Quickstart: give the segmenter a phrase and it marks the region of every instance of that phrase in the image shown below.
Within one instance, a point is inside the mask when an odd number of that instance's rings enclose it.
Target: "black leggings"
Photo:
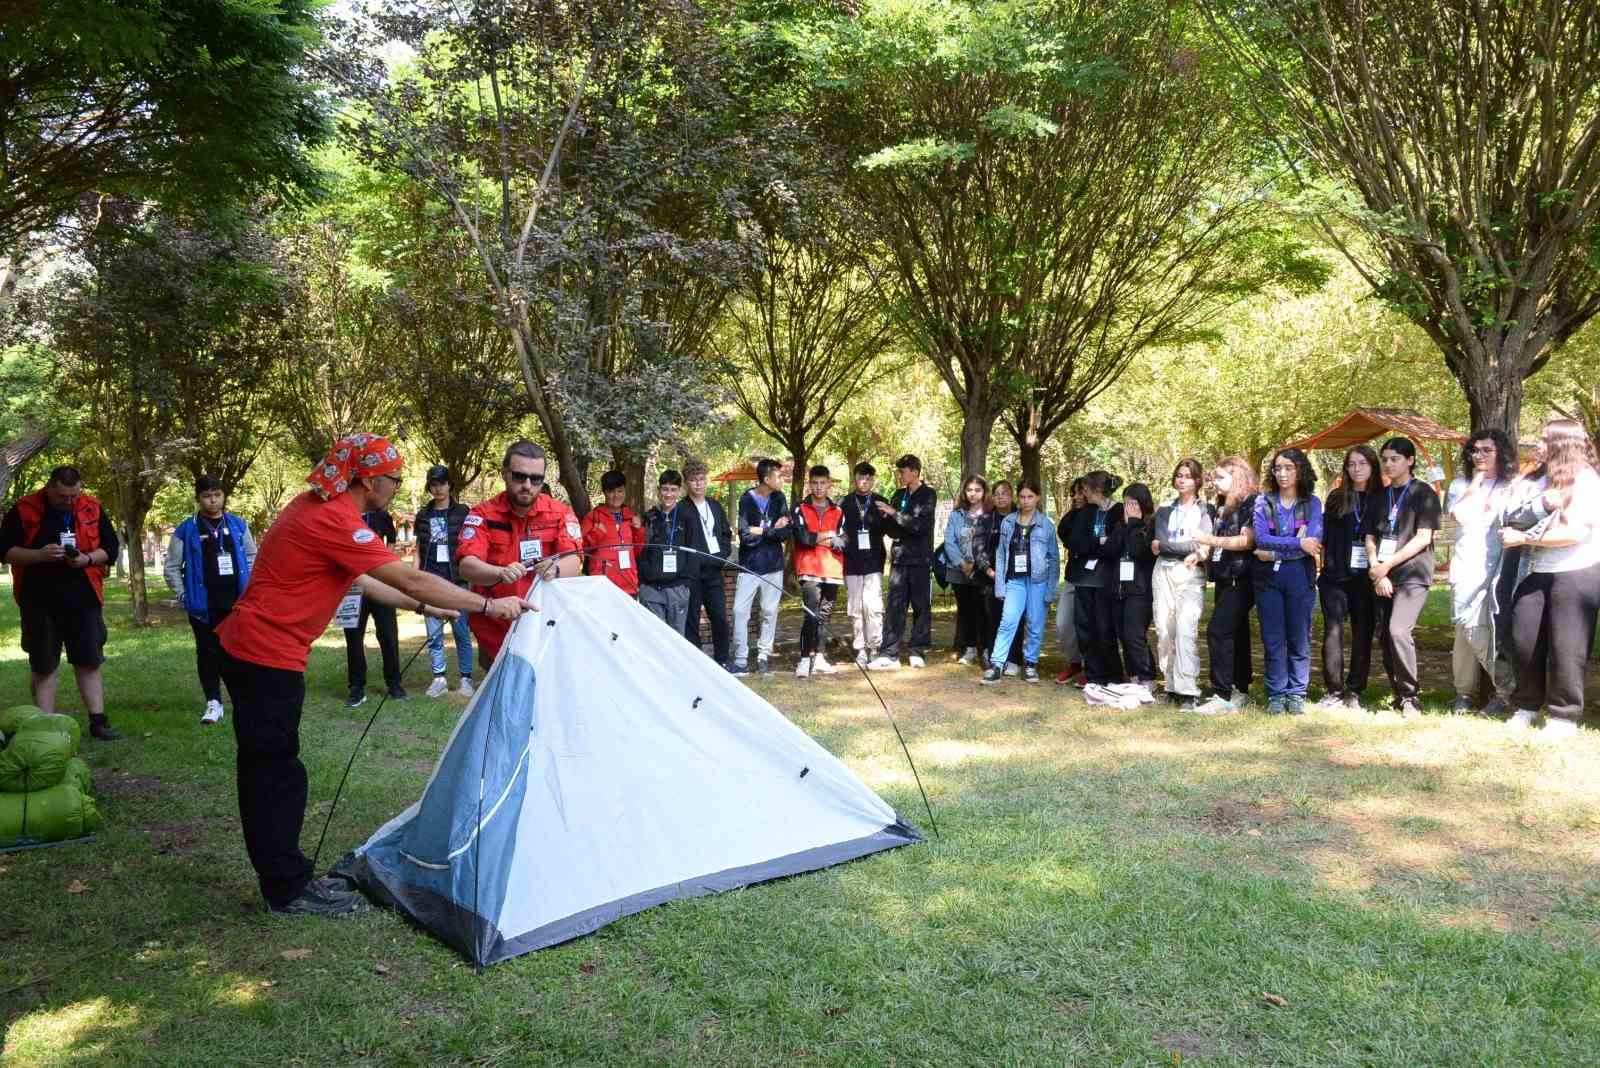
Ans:
[[[1360,694],[1368,685],[1377,614],[1376,595],[1365,573],[1340,581],[1324,581],[1318,585],[1324,620],[1322,659],[1324,688],[1330,694],[1350,693]],[[1344,623],[1350,623],[1352,638],[1347,672],[1344,661]]]
[[[1543,706],[1550,716],[1575,722],[1583,719],[1585,674],[1596,631],[1597,612],[1600,608],[1600,563],[1582,570],[1556,573],[1530,572],[1517,587],[1512,607],[1512,634],[1517,666],[1516,707],[1536,712]]]
[[[1213,611],[1206,630],[1210,681],[1214,693],[1223,697],[1247,692],[1253,680],[1252,645],[1250,631],[1249,614],[1254,604],[1254,591],[1249,577],[1217,583]]]
[[[1124,662],[1130,679],[1134,681],[1148,681],[1156,679],[1157,671],[1149,644],[1148,633],[1153,615],[1153,596],[1149,594],[1120,597],[1116,602],[1117,626]]]
[[[1122,659],[1118,649],[1117,604],[1114,594],[1105,588],[1078,585],[1075,589],[1075,616],[1079,628],[1080,646],[1084,659],[1084,668],[1089,682],[1104,684],[1119,682],[1124,679]]]
[[[804,604],[808,610],[804,617],[801,630],[800,655],[804,657],[819,653],[825,653],[826,642],[830,635],[829,624],[840,587],[838,582],[801,581],[800,585]]]
[[[953,585],[957,606],[955,646],[958,652],[970,648],[993,648],[985,643],[986,638],[991,642],[989,611],[991,602],[995,600],[992,595],[992,584],[958,583]]]

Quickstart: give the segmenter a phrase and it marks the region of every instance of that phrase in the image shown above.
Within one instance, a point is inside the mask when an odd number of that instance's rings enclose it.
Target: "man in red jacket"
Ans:
[[[639,548],[645,543],[645,533],[642,520],[623,504],[626,491],[626,478],[622,471],[612,470],[604,473],[600,479],[604,502],[590,511],[581,524],[582,542],[587,573],[594,575],[604,575],[631,597],[638,594],[640,582],[638,568]]]
[[[21,612],[21,645],[28,656],[34,703],[46,712],[53,712],[62,650],[73,667],[93,738],[110,741],[120,738],[105,716],[101,669],[107,635],[103,612],[103,575],[119,548],[113,526],[96,499],[83,492],[80,473],[71,465],[54,468],[45,487],[18,500],[0,525],[0,559],[12,567],[14,596]]]

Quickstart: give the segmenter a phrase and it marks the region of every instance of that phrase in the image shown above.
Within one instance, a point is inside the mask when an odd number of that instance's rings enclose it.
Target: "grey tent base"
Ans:
[[[354,882],[374,903],[395,909],[413,923],[443,941],[476,965],[487,965],[579,938],[623,917],[674,900],[712,894],[821,869],[922,840],[922,834],[901,819],[868,836],[816,848],[659,887],[593,907],[529,931],[508,937],[474,912],[407,882],[400,874],[372,860],[370,853],[349,853],[334,866],[333,872]]]

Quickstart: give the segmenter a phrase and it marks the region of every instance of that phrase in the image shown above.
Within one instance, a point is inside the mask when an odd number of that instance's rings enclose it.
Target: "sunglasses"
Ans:
[[[513,471],[509,471],[505,474],[508,480],[514,483],[525,483],[531,485],[541,485],[545,479],[545,473],[532,473]]]

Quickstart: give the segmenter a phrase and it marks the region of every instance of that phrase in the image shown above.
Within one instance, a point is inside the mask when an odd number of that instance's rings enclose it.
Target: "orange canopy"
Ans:
[[[710,480],[724,485],[735,482],[754,482],[756,478],[756,460],[751,459],[725,471],[712,476]],[[785,482],[791,481],[794,465],[792,459],[783,461],[781,469],[781,474]]]
[[[1387,433],[1407,436],[1420,446],[1425,442],[1445,442],[1458,445],[1467,441],[1467,435],[1449,428],[1411,409],[1371,408],[1358,407],[1325,429],[1285,446],[1303,450],[1322,449],[1335,450],[1366,442]]]

